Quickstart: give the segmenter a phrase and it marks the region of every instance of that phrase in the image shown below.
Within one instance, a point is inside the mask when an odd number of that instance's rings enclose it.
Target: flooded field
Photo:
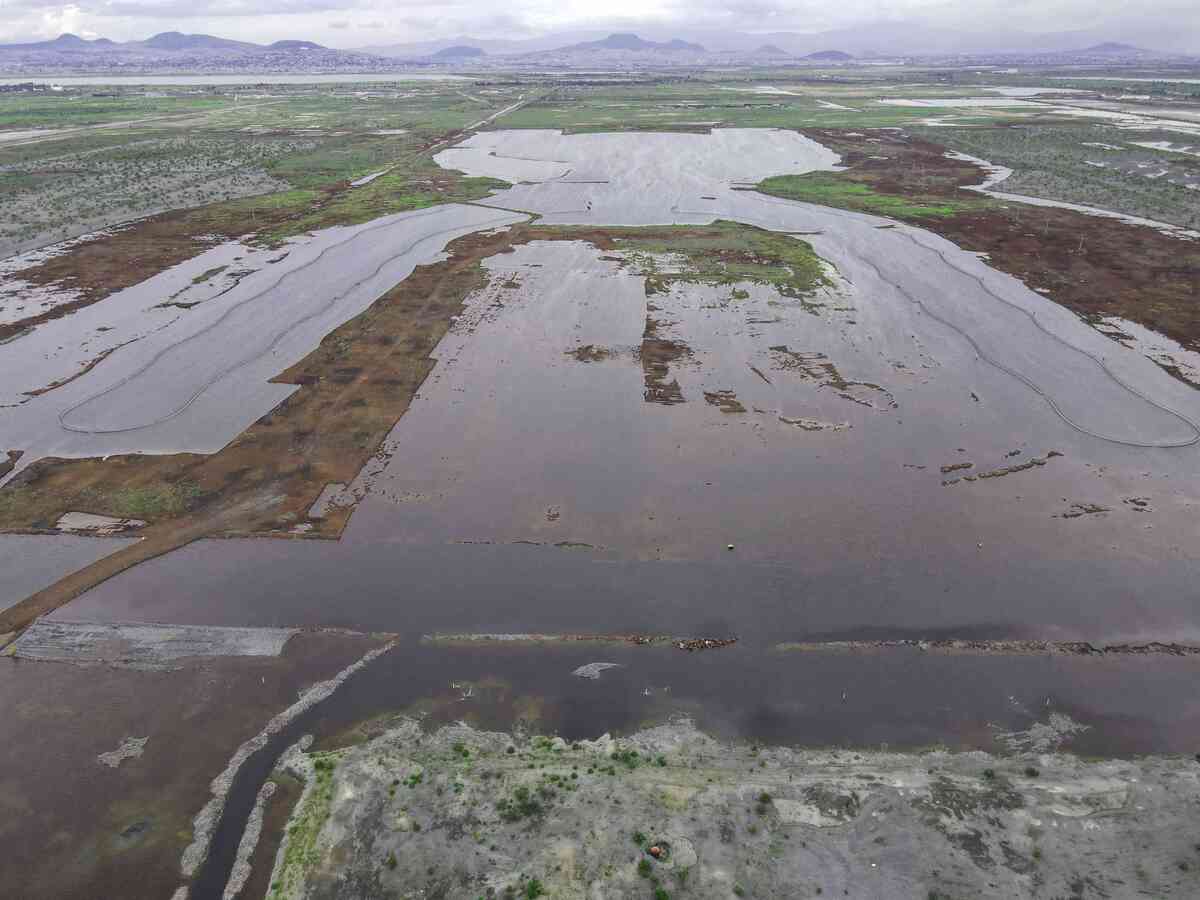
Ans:
[[[62,536],[51,540],[31,535],[1,535],[0,540],[0,610],[49,585],[73,571],[124,546],[128,541],[119,538],[75,537]]]
[[[272,256],[236,245],[223,247],[64,318],[55,320],[18,339],[24,355],[6,354],[0,364],[14,368],[0,374],[10,409],[5,416],[7,440],[26,449],[23,466],[45,456],[88,457],[131,452],[215,452],[292,393],[294,386],[269,383],[274,376],[303,357],[331,330],[363,310],[381,293],[436,256],[453,236],[517,221],[522,217],[464,206],[448,205],[378,220],[368,225],[327,230],[320,238],[283,247]],[[237,278],[217,278],[227,267],[241,264]],[[288,315],[279,315],[285,301]]]
[[[287,747],[308,733],[321,751],[376,736],[396,716],[577,740],[636,731],[682,714],[721,739],[807,745],[1026,752],[1034,745],[1102,756],[1193,752],[1200,737],[1194,596],[1200,394],[1147,356],[1145,335],[1119,343],[1067,309],[931,231],[877,216],[773,198],[747,189],[768,175],[835,169],[838,156],[797,132],[719,129],[710,134],[483,132],[437,155],[440,165],[515,183],[478,204],[447,205],[328,231],[266,251],[230,244],[25,335],[38,363],[0,380],[16,407],[4,410],[7,446],[25,451],[14,474],[42,457],[219,450],[307,383],[271,381],[320,345],[336,361],[349,347],[322,337],[369,312],[375,298],[409,275],[424,290],[469,269],[461,305],[438,307],[447,324],[427,348],[430,367],[380,447],[356,476],[317,485],[306,513],[261,527],[284,540],[199,539],[116,573],[39,622],[8,648],[22,704],[48,690],[28,673],[75,684],[97,665],[105,675],[78,698],[66,684],[55,714],[71,720],[81,702],[127,708],[137,678],[204,692],[183,724],[163,712],[118,726],[79,720],[97,748],[121,757],[119,770],[158,778],[135,753],[214,719],[220,726],[182,784],[152,877],[168,890],[192,877],[197,900],[221,895],[260,790]],[[273,686],[236,724],[222,720],[213,698]],[[228,806],[187,826],[206,804],[205,781],[225,768]],[[38,711],[29,706],[9,744],[36,757]],[[155,818],[132,808],[115,834],[133,848]],[[328,369],[345,384],[371,383],[375,371],[345,364]],[[279,832],[243,875],[263,885]],[[121,885],[105,853],[92,854],[89,877]],[[344,526],[336,541],[306,540],[332,515]],[[321,438],[319,427],[290,435],[292,448]],[[211,838],[211,852],[184,850],[193,833]],[[11,770],[28,779],[43,771],[27,760]],[[361,333],[390,348],[368,317]],[[11,590],[38,590],[42,577],[16,582]],[[60,883],[47,867],[38,888]]]

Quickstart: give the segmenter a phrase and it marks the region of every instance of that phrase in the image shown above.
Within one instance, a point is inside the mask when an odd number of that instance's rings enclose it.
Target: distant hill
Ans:
[[[476,58],[482,57],[486,55],[484,51],[477,47],[465,45],[456,45],[442,49],[430,55],[433,59],[446,60]]]
[[[323,50],[329,49],[310,41],[296,40],[281,40],[268,45],[266,49],[274,51],[300,51]]]
[[[1086,54],[1101,54],[1124,55],[1139,54],[1149,52],[1140,48],[1127,44],[1115,42],[1103,42],[1084,49],[1078,52]]]
[[[846,62],[855,59],[851,54],[837,50],[827,50],[810,53],[802,58],[815,61]]]
[[[790,57],[793,55],[773,44],[765,44],[753,51],[755,56],[780,57]]]
[[[263,45],[202,34],[163,32],[141,41],[116,42],[103,38],[89,40],[70,34],[63,34],[53,40],[22,44],[0,45],[0,65],[9,71],[33,74],[39,72],[61,72],[137,74],[164,71],[239,71],[247,69],[264,72],[392,70],[394,61],[358,51],[334,50],[308,40],[282,40]]]
[[[636,52],[659,51],[675,52],[682,51],[702,53],[706,52],[702,45],[675,39],[665,42],[647,41],[632,33],[614,33],[601,40],[580,43],[561,48],[558,52],[587,51],[631,51]]]
[[[141,42],[142,46],[150,49],[170,51],[193,50],[236,50],[261,49],[256,45],[249,43],[200,34],[186,34],[178,32],[163,32]]]
[[[112,41],[104,38],[92,40],[87,40],[70,33],[64,33],[56,38],[45,41],[4,45],[0,45],[0,50],[48,51],[71,52],[75,51],[102,50],[116,45]]]

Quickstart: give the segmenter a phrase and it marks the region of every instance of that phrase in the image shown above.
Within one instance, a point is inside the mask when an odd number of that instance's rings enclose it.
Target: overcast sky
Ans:
[[[589,29],[614,30],[729,29],[752,32],[786,31],[813,32],[879,21],[903,21],[978,32],[996,28],[1040,32],[1088,28],[1134,10],[1120,0],[842,0],[836,3],[807,0],[571,0],[444,0],[435,3],[428,0],[81,0],[66,4],[49,0],[0,0],[0,43],[53,37],[65,32],[123,40],[142,39],[160,31],[200,32],[259,42],[288,38],[309,39],[338,48],[471,35],[480,38],[529,38],[552,31]],[[1135,6],[1139,23],[1157,22],[1167,34],[1200,33],[1200,0],[1143,0]]]

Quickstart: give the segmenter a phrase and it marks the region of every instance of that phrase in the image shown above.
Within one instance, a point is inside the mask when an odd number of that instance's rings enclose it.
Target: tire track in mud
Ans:
[[[1057,417],[1078,433],[1113,444],[1144,449],[1177,449],[1200,444],[1200,424],[1183,414],[1153,399],[1129,384],[1113,372],[1101,358],[1071,343],[1043,326],[1034,313],[1004,298],[991,289],[982,278],[954,264],[943,251],[920,242],[904,227],[905,223],[898,223],[895,231],[922,249],[938,256],[947,267],[977,282],[984,292],[1028,317],[1038,329],[1056,343],[1086,357],[1098,366],[1104,374],[1129,394],[1183,423],[1192,431],[1192,437],[1173,441],[1145,442],[1119,438],[1094,431],[1078,423],[1065,413],[1049,393],[1032,379],[988,355],[968,332],[937,314],[898,283],[884,276],[878,266],[866,256],[856,257],[872,269],[879,280],[893,288],[931,318],[962,337],[983,361],[1024,384],[1047,403]],[[763,197],[754,199],[795,209],[802,209],[801,205],[783,200]],[[777,227],[744,217],[735,217],[738,221],[779,232]],[[843,214],[831,208],[819,207],[822,211],[848,221],[859,221],[854,217]],[[673,210],[684,215],[720,216],[713,211]]]
[[[185,411],[214,384],[241,368],[254,362],[277,347],[285,338],[299,327],[326,313],[358,287],[378,276],[383,269],[427,240],[456,232],[469,226],[465,224],[424,234],[396,254],[383,261],[369,274],[358,280],[312,312],[293,321],[264,348],[226,367],[203,383],[183,404],[167,414],[151,421],[119,428],[88,427],[71,425],[67,420],[77,410],[118,390],[145,373],[167,354],[213,331],[237,312],[279,287],[283,282],[321,262],[326,255],[372,232],[393,227],[401,223],[394,221],[364,229],[337,243],[328,246],[310,261],[280,276],[275,282],[228,310],[208,326],[157,353],[142,367],[104,390],[92,395],[69,407],[58,415],[59,424],[67,431],[82,434],[112,434],[133,432],[158,425],[177,417]],[[476,231],[508,223],[508,216],[480,222],[471,230]],[[427,217],[444,211],[448,207],[440,206],[403,221]]]

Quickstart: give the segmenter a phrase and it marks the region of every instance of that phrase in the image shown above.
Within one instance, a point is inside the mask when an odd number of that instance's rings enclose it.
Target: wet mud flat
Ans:
[[[1147,758],[1136,762],[1089,762],[1031,751],[1018,760],[975,754],[810,751],[717,742],[684,720],[614,740],[609,735],[576,742],[452,726],[428,733],[412,720],[401,720],[372,741],[342,752],[293,753],[283,766],[308,782],[272,875],[274,897],[336,897],[350,889],[429,893],[449,897],[504,896],[858,896],[891,897],[1050,893],[1188,897],[1195,887],[1192,801],[1200,774],[1194,759]]]
[[[0,832],[5,843],[5,879],[29,898],[169,897],[180,882],[180,856],[192,838],[193,818],[209,798],[211,780],[225,768],[235,750],[314,681],[327,678],[382,642],[373,639],[324,633],[294,635],[279,656],[193,657],[151,670],[0,657],[0,690],[5,710],[0,768],[6,814]]]

